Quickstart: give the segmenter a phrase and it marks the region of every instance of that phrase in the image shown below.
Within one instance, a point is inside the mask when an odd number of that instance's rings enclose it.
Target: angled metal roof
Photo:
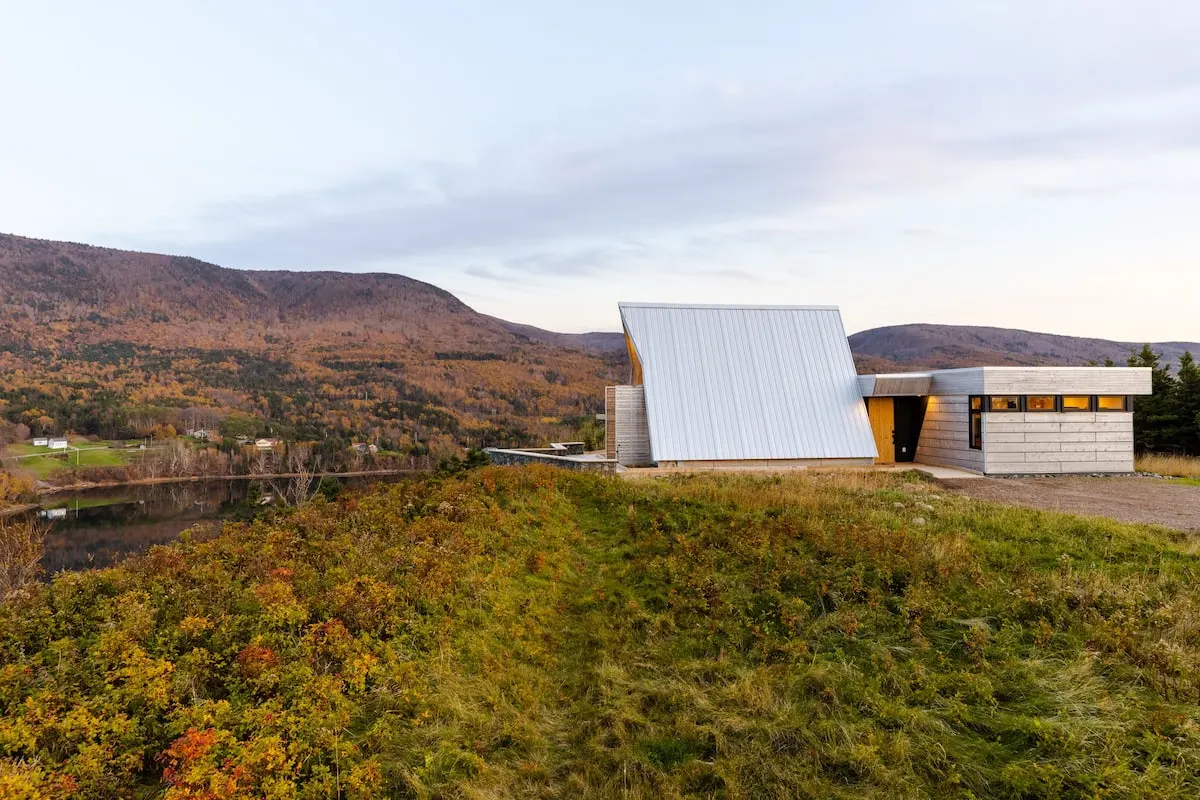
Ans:
[[[653,459],[657,461],[772,459],[872,458],[877,453],[838,308],[825,306],[720,306],[620,303],[620,314],[642,369]]]

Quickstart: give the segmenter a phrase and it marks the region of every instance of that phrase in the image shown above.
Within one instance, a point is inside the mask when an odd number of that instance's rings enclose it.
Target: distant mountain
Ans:
[[[481,315],[441,288],[395,274],[233,270],[186,257],[126,251],[0,234],[0,414],[15,423],[37,411],[82,433],[100,424],[71,410],[104,395],[106,427],[116,430],[123,409],[199,407],[258,415],[301,436],[378,440],[401,449],[452,439],[469,444],[514,443],[573,433],[554,427],[563,419],[569,427],[601,409],[604,385],[627,378],[621,334],[561,334]]]
[[[498,320],[505,328],[515,335],[534,341],[599,353],[626,353],[625,337],[623,332],[608,332],[600,331],[577,334],[559,333],[544,330],[536,327],[502,320]]]
[[[933,369],[978,366],[1026,366],[1047,365],[1080,366],[1093,362],[1103,364],[1106,358],[1123,365],[1133,350],[1140,350],[1143,344],[987,327],[922,324],[910,324],[876,328],[853,334],[849,339],[860,373],[910,369]],[[1170,362],[1176,362],[1183,352],[1190,351],[1200,358],[1200,342],[1152,342],[1152,348]]]

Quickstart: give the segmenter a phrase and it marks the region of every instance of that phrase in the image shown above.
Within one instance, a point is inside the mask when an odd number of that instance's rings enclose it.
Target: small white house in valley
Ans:
[[[32,445],[36,447],[44,447],[48,446],[49,440],[47,437],[40,437],[32,439]]]
[[[980,367],[857,377],[838,308],[813,306],[727,306],[621,303],[619,307],[631,363],[631,379],[627,385],[607,387],[605,396],[606,456],[627,467],[658,466],[697,468],[800,467],[914,462],[959,468],[985,474],[1121,473],[1134,471],[1133,406],[1136,396],[1151,394],[1151,371],[1143,367]]]
[[[64,438],[50,438],[47,442],[48,448],[52,450],[64,450],[68,449],[69,445],[68,439]]]

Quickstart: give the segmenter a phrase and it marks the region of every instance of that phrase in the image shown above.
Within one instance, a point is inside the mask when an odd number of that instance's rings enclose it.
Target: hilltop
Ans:
[[[1195,633],[1199,555],[1184,533],[984,504],[948,494],[910,474],[705,475],[644,482],[543,469],[486,468],[460,477],[412,482],[286,511],[252,524],[228,524],[217,539],[155,548],[114,568],[59,576],[0,602],[0,795],[20,797],[593,797],[983,798],[1196,797],[1200,792],[1200,650]]]
[[[1143,342],[1126,342],[1042,333],[1013,329],[971,326],[920,324],[909,324],[875,328],[852,334],[849,340],[861,373],[909,369],[937,369],[974,366],[1082,366],[1091,362],[1102,364],[1109,359],[1122,366],[1132,351],[1141,349]],[[1180,355],[1187,350],[1200,357],[1200,342],[1164,342],[1151,344],[1154,350],[1163,356],[1164,362],[1177,362]]]
[[[267,425],[306,438],[369,438],[400,450],[534,441],[553,435],[571,435],[576,425],[600,409],[604,385],[622,379],[624,355],[605,346],[605,335],[553,333],[480,314],[443,289],[399,275],[292,271],[240,271],[186,258],[0,235],[0,370],[7,376],[0,397],[14,422],[30,411],[44,412],[57,426],[106,436],[127,435],[120,409],[140,408],[140,418],[164,416],[162,409],[197,408],[261,417]]]

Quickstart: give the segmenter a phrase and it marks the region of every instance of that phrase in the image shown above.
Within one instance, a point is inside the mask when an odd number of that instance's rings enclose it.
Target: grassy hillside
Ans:
[[[625,481],[563,472],[488,468],[460,477],[399,485],[227,529],[216,541],[159,548],[116,569],[63,576],[0,607],[0,797],[730,797],[1195,797],[1200,791],[1200,597],[1197,548],[1185,535],[940,497],[932,485],[907,476],[858,474]]]

